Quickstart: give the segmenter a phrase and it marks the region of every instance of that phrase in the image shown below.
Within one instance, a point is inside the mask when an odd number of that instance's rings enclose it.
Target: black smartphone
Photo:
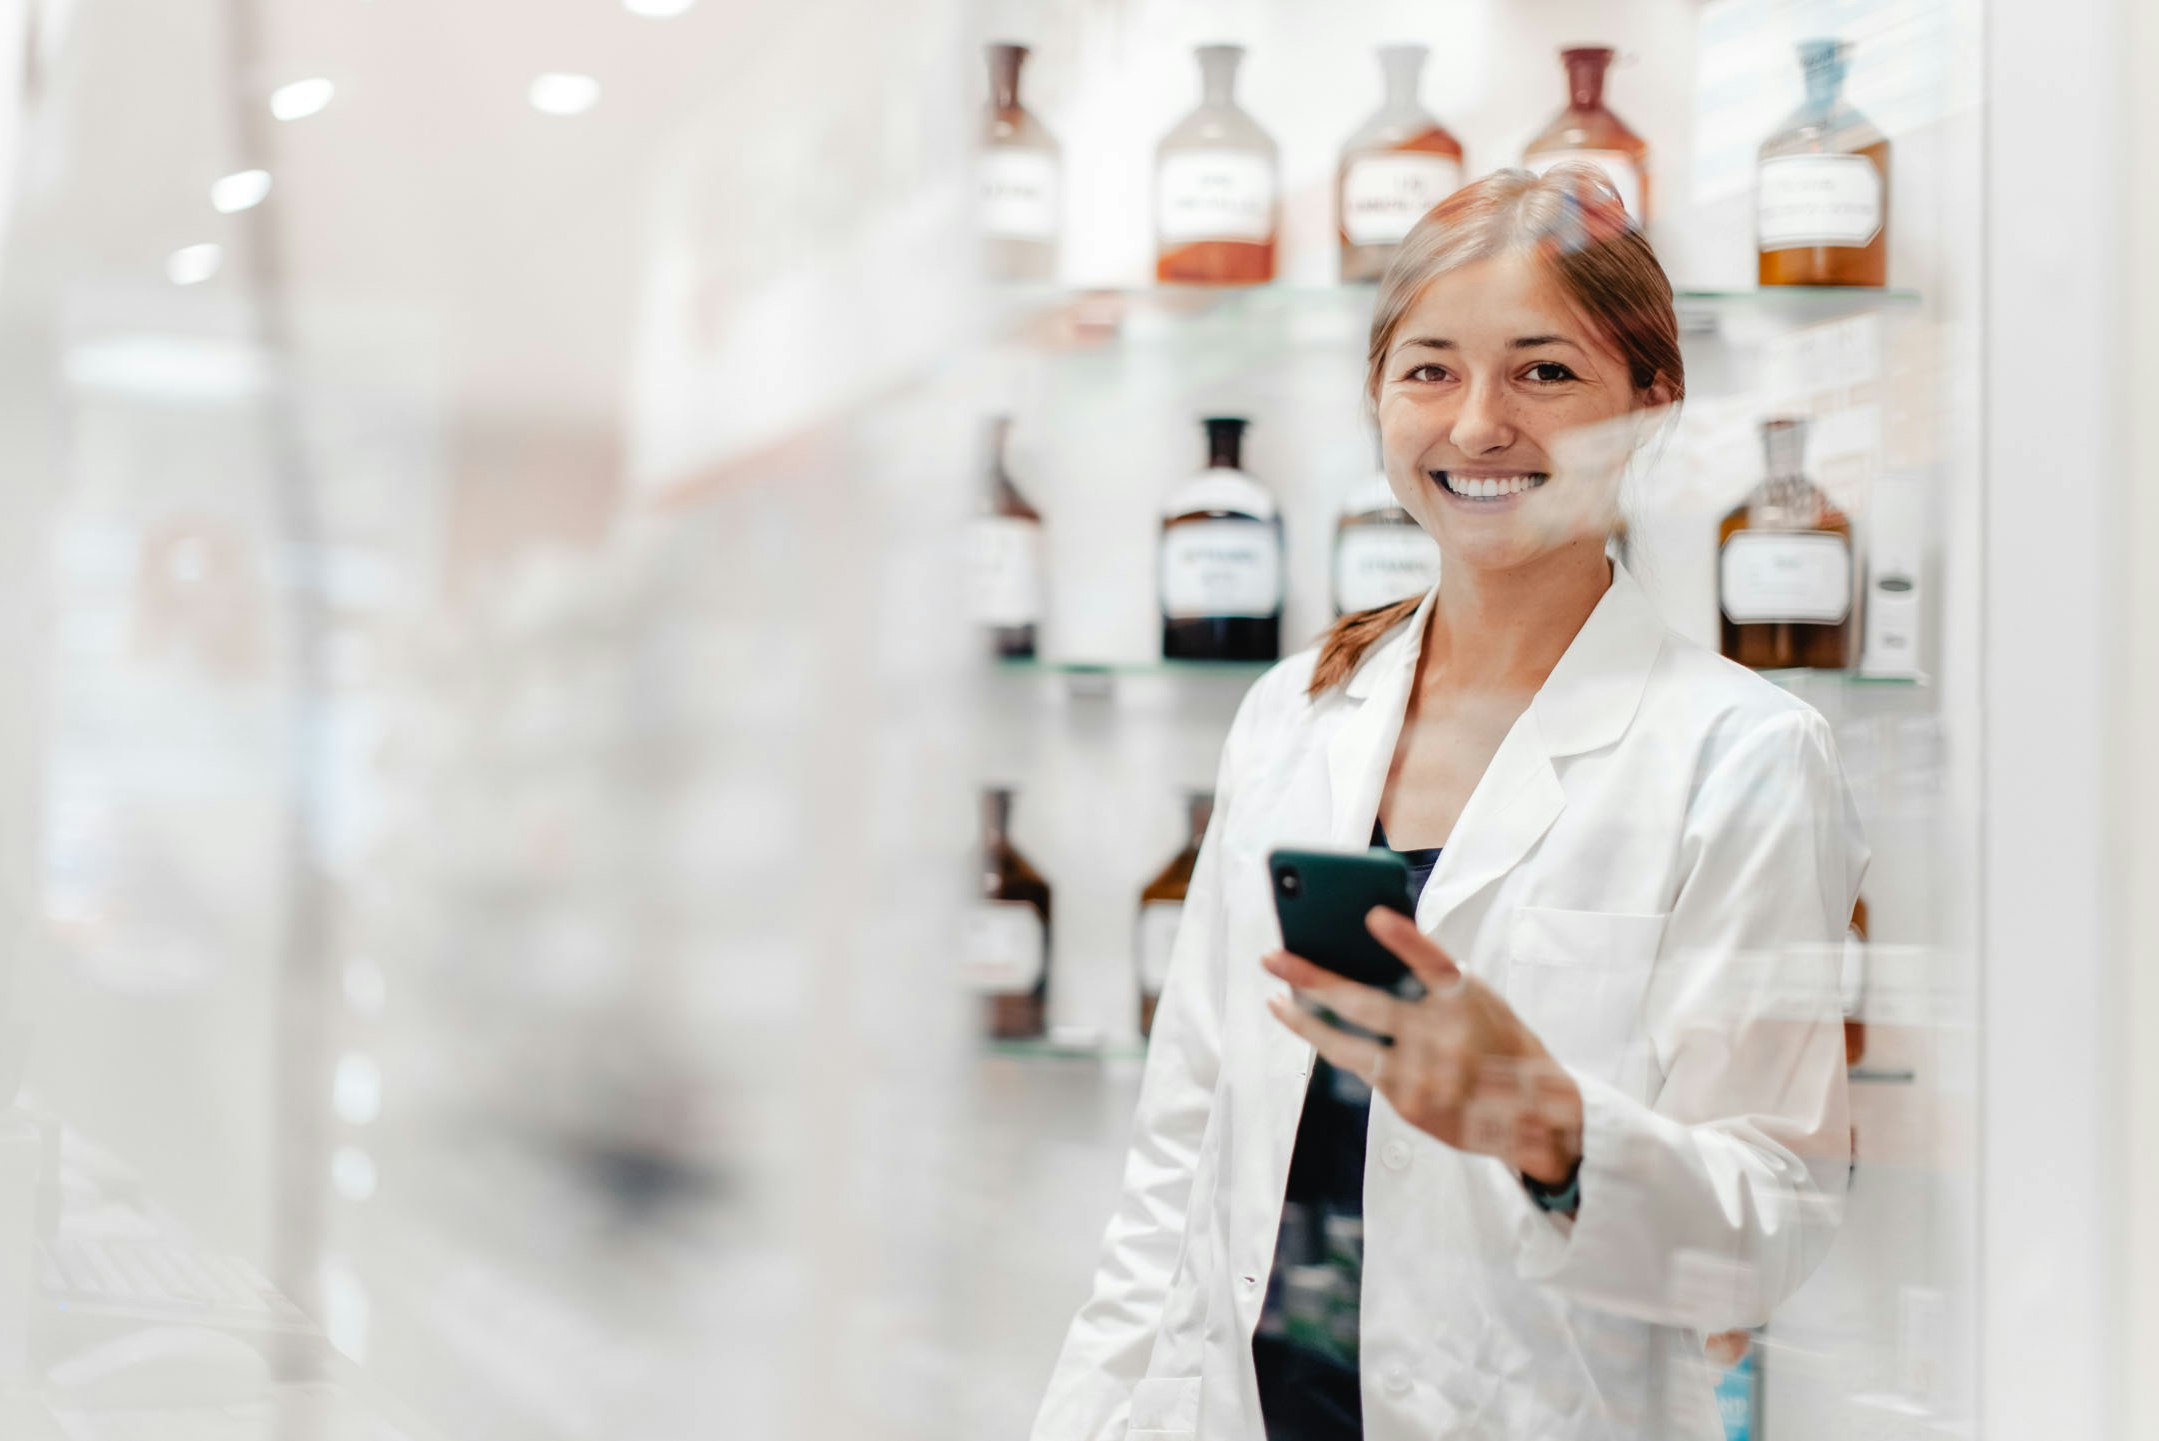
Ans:
[[[1268,855],[1275,904],[1286,950],[1347,979],[1411,999],[1421,996],[1424,988],[1403,962],[1368,932],[1365,916],[1378,905],[1413,918],[1408,864],[1398,855],[1377,849],[1362,854],[1283,849]]]

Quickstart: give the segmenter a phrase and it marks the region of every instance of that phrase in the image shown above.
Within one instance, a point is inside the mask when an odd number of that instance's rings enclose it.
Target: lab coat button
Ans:
[[[1412,1389],[1412,1382],[1406,1368],[1401,1363],[1392,1363],[1384,1369],[1382,1380],[1383,1388],[1388,1395],[1398,1398],[1407,1394]]]
[[[1406,1141],[1398,1138],[1389,1141],[1382,1149],[1382,1159],[1384,1166],[1396,1171],[1406,1170],[1411,1158],[1410,1147]]]

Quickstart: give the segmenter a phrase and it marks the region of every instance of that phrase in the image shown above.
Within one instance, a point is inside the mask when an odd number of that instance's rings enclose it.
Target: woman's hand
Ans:
[[[1383,907],[1367,914],[1367,929],[1425,984],[1427,995],[1414,1002],[1350,981],[1284,951],[1272,953],[1263,960],[1268,971],[1341,1018],[1394,1041],[1392,1045],[1349,1034],[1307,1012],[1290,997],[1271,997],[1268,1005],[1278,1020],[1312,1044],[1328,1062],[1366,1080],[1404,1119],[1456,1149],[1495,1156],[1522,1174],[1548,1185],[1561,1185],[1579,1160],[1583,1102],[1578,1086],[1495,991],[1461,970],[1406,917]]]

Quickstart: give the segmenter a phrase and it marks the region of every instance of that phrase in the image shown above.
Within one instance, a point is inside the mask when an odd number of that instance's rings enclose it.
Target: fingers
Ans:
[[[1270,1011],[1289,1029],[1314,1046],[1320,1056],[1334,1066],[1369,1082],[1373,1079],[1384,1049],[1377,1041],[1349,1035],[1312,1015],[1287,996],[1270,996],[1267,1002]]]
[[[1407,917],[1386,907],[1374,907],[1366,916],[1367,930],[1409,968],[1434,993],[1446,992],[1458,983],[1462,973],[1449,957]]]
[[[1272,974],[1289,983],[1292,988],[1324,1006],[1343,1019],[1382,1035],[1392,1036],[1399,1031],[1401,1002],[1377,989],[1347,980],[1287,951],[1277,951],[1263,958],[1263,965]]]

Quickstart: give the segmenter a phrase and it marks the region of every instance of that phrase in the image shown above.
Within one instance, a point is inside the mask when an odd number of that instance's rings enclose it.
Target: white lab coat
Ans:
[[[1615,565],[1613,584],[1489,763],[1417,906],[1417,923],[1459,963],[1499,990],[1578,1081],[1585,1101],[1580,1211],[1574,1220],[1542,1213],[1500,1161],[1447,1148],[1375,1098],[1370,1112],[1360,1358],[1365,1435],[1372,1441],[1454,1438],[1721,1438],[1702,1336],[1763,1321],[1821,1260],[1840,1218],[1850,1135],[1835,965],[1867,857],[1828,726],[1817,712],[1759,677],[1669,632],[1632,578]],[[1258,963],[1279,941],[1265,857],[1275,847],[1366,844],[1401,725],[1431,596],[1411,620],[1373,646],[1345,685],[1308,700],[1313,652],[1287,659],[1254,685],[1234,721],[1150,1048],[1121,1200],[1107,1228],[1092,1293],[1073,1322],[1034,1428],[1035,1441],[1261,1441],[1252,1353],[1312,1051],[1263,1006],[1281,987]]]

